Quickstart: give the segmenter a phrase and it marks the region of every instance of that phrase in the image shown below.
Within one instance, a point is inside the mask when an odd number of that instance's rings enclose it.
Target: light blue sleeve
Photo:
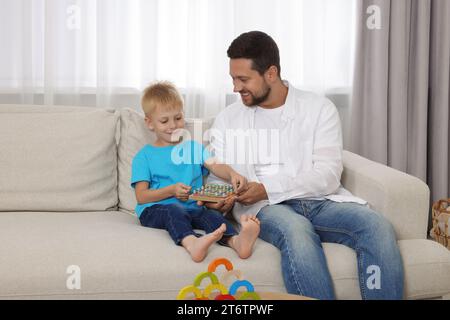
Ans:
[[[201,165],[202,169],[202,175],[207,175],[209,174],[209,170],[204,166],[205,161],[212,157],[209,151],[204,146],[204,145],[199,143],[195,141],[192,141],[192,149],[194,153],[194,157],[193,158],[194,164]]]
[[[150,183],[151,181],[151,172],[149,166],[149,162],[143,150],[142,150],[137,153],[133,159],[132,163],[131,182],[131,187],[134,188],[136,183],[142,181],[146,181]]]
[[[212,157],[211,153],[209,151],[204,145],[201,145],[202,155],[202,175],[205,176],[209,174],[209,170],[204,166],[204,164],[208,159]]]

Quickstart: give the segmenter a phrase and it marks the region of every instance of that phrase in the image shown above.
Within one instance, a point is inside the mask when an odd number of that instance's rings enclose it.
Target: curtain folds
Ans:
[[[353,11],[354,0],[285,0],[277,2],[266,0],[7,0],[0,0],[0,99],[0,103],[97,106],[104,107],[139,107],[140,91],[154,80],[172,80],[182,91],[186,104],[187,117],[202,117],[215,116],[229,101],[227,94],[233,93],[228,73],[228,61],[226,51],[231,41],[242,32],[259,29],[268,33],[278,42],[281,52],[282,76],[295,85],[322,92],[351,88]]]
[[[364,0],[357,3],[357,36],[351,123],[351,150],[371,159],[416,176],[428,184],[431,190],[431,201],[450,197],[450,182],[449,178],[450,164],[449,152],[450,130],[449,126],[450,118],[449,96],[450,88],[450,0]],[[374,5],[380,10],[380,28],[369,28],[367,20],[375,17],[373,11],[369,7]]]

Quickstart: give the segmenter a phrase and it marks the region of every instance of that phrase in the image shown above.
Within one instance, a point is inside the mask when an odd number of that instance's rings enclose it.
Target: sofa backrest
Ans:
[[[119,209],[133,213],[136,205],[135,193],[130,184],[131,176],[131,168],[132,160],[136,153],[144,146],[155,141],[155,136],[145,125],[143,113],[128,108],[120,109],[120,139],[118,149],[118,175]],[[210,128],[213,122],[213,118],[209,119],[186,119],[185,129],[189,139],[195,140],[201,143],[207,144],[208,139],[205,135],[206,131]]]
[[[134,191],[130,185],[132,158],[146,144],[154,142],[156,136],[145,127],[144,114],[129,108],[116,110],[87,107],[19,105],[0,105],[0,211],[50,211],[55,212],[120,210],[134,213],[136,202]],[[191,139],[207,144],[208,139],[203,135],[212,124],[214,119],[186,119],[186,128]]]
[[[77,107],[10,105],[0,105],[0,211],[100,211],[116,209],[118,204],[117,181],[117,152],[119,113],[108,109]]]

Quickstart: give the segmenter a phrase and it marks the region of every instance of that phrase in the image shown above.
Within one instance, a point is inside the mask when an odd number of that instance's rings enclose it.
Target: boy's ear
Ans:
[[[151,118],[149,116],[145,116],[145,120],[144,118],[146,124],[148,128],[152,131],[154,130],[154,127],[151,121]]]

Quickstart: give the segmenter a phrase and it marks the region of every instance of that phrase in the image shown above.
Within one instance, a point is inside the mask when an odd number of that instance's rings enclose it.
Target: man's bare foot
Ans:
[[[240,218],[241,230],[238,236],[234,236],[230,239],[229,244],[232,248],[236,250],[240,258],[245,259],[249,257],[252,253],[253,246],[255,242],[258,237],[260,230],[260,222],[255,215],[248,216],[243,214]]]
[[[223,234],[226,230],[226,225],[222,224],[219,228],[210,233],[198,238],[193,235],[188,236],[183,239],[181,245],[190,253],[191,257],[194,262],[199,262],[203,261],[206,256],[209,247],[214,243],[222,238]]]

